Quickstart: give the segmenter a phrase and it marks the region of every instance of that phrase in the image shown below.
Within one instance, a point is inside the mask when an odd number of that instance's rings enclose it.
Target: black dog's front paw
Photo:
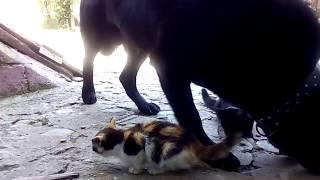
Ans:
[[[97,100],[94,90],[92,93],[92,91],[90,92],[86,92],[88,93],[84,92],[82,94],[82,98],[84,103],[87,104],[93,104],[97,102]]]
[[[157,105],[153,103],[147,103],[143,105],[144,106],[139,107],[140,112],[145,115],[155,115],[159,113],[160,109],[161,108]]]

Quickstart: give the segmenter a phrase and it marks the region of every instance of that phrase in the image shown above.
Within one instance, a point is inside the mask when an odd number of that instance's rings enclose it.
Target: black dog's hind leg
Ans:
[[[208,145],[213,143],[209,137],[208,137],[203,128],[201,120],[198,112],[193,101],[192,92],[191,93],[190,83],[183,78],[179,78],[177,74],[173,73],[174,74],[170,74],[163,72],[158,73],[159,77],[161,86],[175,114],[177,120],[182,127],[188,131],[193,133],[202,143]]]
[[[140,111],[142,113],[146,115],[153,115],[157,114],[160,110],[159,106],[153,103],[148,103],[140,94],[137,89],[136,84],[136,77],[139,69],[141,65],[144,61],[147,55],[147,54],[141,51],[140,49],[125,45],[125,48],[128,55],[127,62],[119,78],[126,92],[126,93],[132,100],[136,105]]]
[[[93,62],[97,53],[98,53],[98,49],[97,48],[89,47],[89,45],[88,45],[86,46],[85,47],[85,56],[83,64],[83,79],[82,96],[83,102],[86,104],[92,104],[96,103],[97,99],[96,98],[95,90],[93,82]]]
[[[161,69],[158,74],[162,88],[171,106],[180,125],[185,128],[188,132],[192,132],[202,143],[208,145],[213,143],[211,139],[207,135],[204,130],[202,124],[199,114],[193,101],[192,94],[190,86],[190,82],[186,81],[183,77],[177,77],[180,75],[175,73],[171,74],[170,75],[170,71],[162,72],[161,73]],[[214,168],[219,168],[231,171],[236,171],[240,165],[240,161],[231,152],[226,158],[214,161],[207,161],[205,162]]]

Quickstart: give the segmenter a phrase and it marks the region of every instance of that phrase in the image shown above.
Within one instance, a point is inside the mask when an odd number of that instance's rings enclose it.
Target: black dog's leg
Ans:
[[[96,98],[94,86],[93,81],[93,62],[96,55],[98,51],[92,48],[90,48],[86,47],[85,58],[84,57],[83,68],[83,79],[82,96],[83,102],[86,104],[92,104],[96,103],[97,99]]]
[[[208,145],[213,143],[209,137],[208,137],[203,128],[201,120],[198,112],[193,101],[192,94],[190,86],[190,82],[186,81],[182,78],[179,78],[177,74],[167,74],[163,72],[158,71],[158,75],[160,80],[161,86],[171,106],[180,125],[186,129],[191,132],[204,144]],[[231,152],[226,158],[214,161],[207,161],[205,162],[214,168],[219,168],[231,171],[237,171],[237,169],[240,165],[240,161]]]
[[[245,122],[244,126],[243,135],[244,138],[253,138],[253,135],[252,130],[254,125],[254,121],[253,116],[252,118],[249,114],[248,117]]]
[[[137,89],[136,84],[136,79],[137,73],[141,65],[144,61],[147,55],[147,54],[143,52],[136,48],[130,47],[126,47],[126,49],[128,56],[127,63],[120,76],[120,80],[127,94],[137,106],[141,113],[145,114],[146,115],[153,115],[157,114],[160,110],[160,107],[153,103],[148,103],[140,94]]]
[[[169,75],[160,73],[158,72],[161,85],[162,88],[171,106],[180,125],[188,131],[193,133],[202,143],[207,145],[213,143],[204,131],[200,117],[194,103],[190,86],[190,82],[186,81],[182,78],[178,78],[176,74]]]

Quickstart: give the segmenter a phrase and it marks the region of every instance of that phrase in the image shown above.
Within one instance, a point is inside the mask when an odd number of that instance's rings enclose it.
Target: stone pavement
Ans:
[[[145,98],[160,105],[162,111],[156,116],[151,117],[141,116],[133,102],[127,97],[118,79],[120,73],[125,61],[122,57],[120,61],[113,59],[106,61],[97,60],[94,78],[98,101],[95,105],[83,105],[81,98],[81,90],[82,82],[68,82],[63,86],[0,100],[0,179],[4,180],[19,177],[26,177],[53,174],[67,172],[80,172],[80,179],[96,179],[117,180],[126,179],[131,180],[140,179],[169,180],[182,179],[220,180],[279,179],[283,180],[300,179],[320,179],[309,174],[293,161],[282,155],[263,138],[257,136],[253,139],[245,139],[233,151],[242,162],[241,173],[227,172],[218,169],[210,170],[194,170],[186,172],[170,173],[159,176],[142,175],[138,176],[128,174],[121,163],[117,159],[100,157],[91,150],[91,139],[97,131],[101,129],[111,117],[116,117],[119,127],[126,127],[131,126],[138,122],[149,120],[155,118],[175,122],[174,116],[160,87],[155,72],[148,64],[144,64],[138,75],[138,88]],[[200,87],[192,85],[194,99],[201,116],[206,131],[214,141],[219,141],[223,136],[223,132],[217,122],[215,114],[204,106],[200,95]]]

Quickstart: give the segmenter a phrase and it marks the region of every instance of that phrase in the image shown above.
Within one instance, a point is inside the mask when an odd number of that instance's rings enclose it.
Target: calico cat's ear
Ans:
[[[112,117],[112,118],[108,124],[107,123],[107,128],[111,128],[115,129],[116,127],[116,121],[114,117]]]

